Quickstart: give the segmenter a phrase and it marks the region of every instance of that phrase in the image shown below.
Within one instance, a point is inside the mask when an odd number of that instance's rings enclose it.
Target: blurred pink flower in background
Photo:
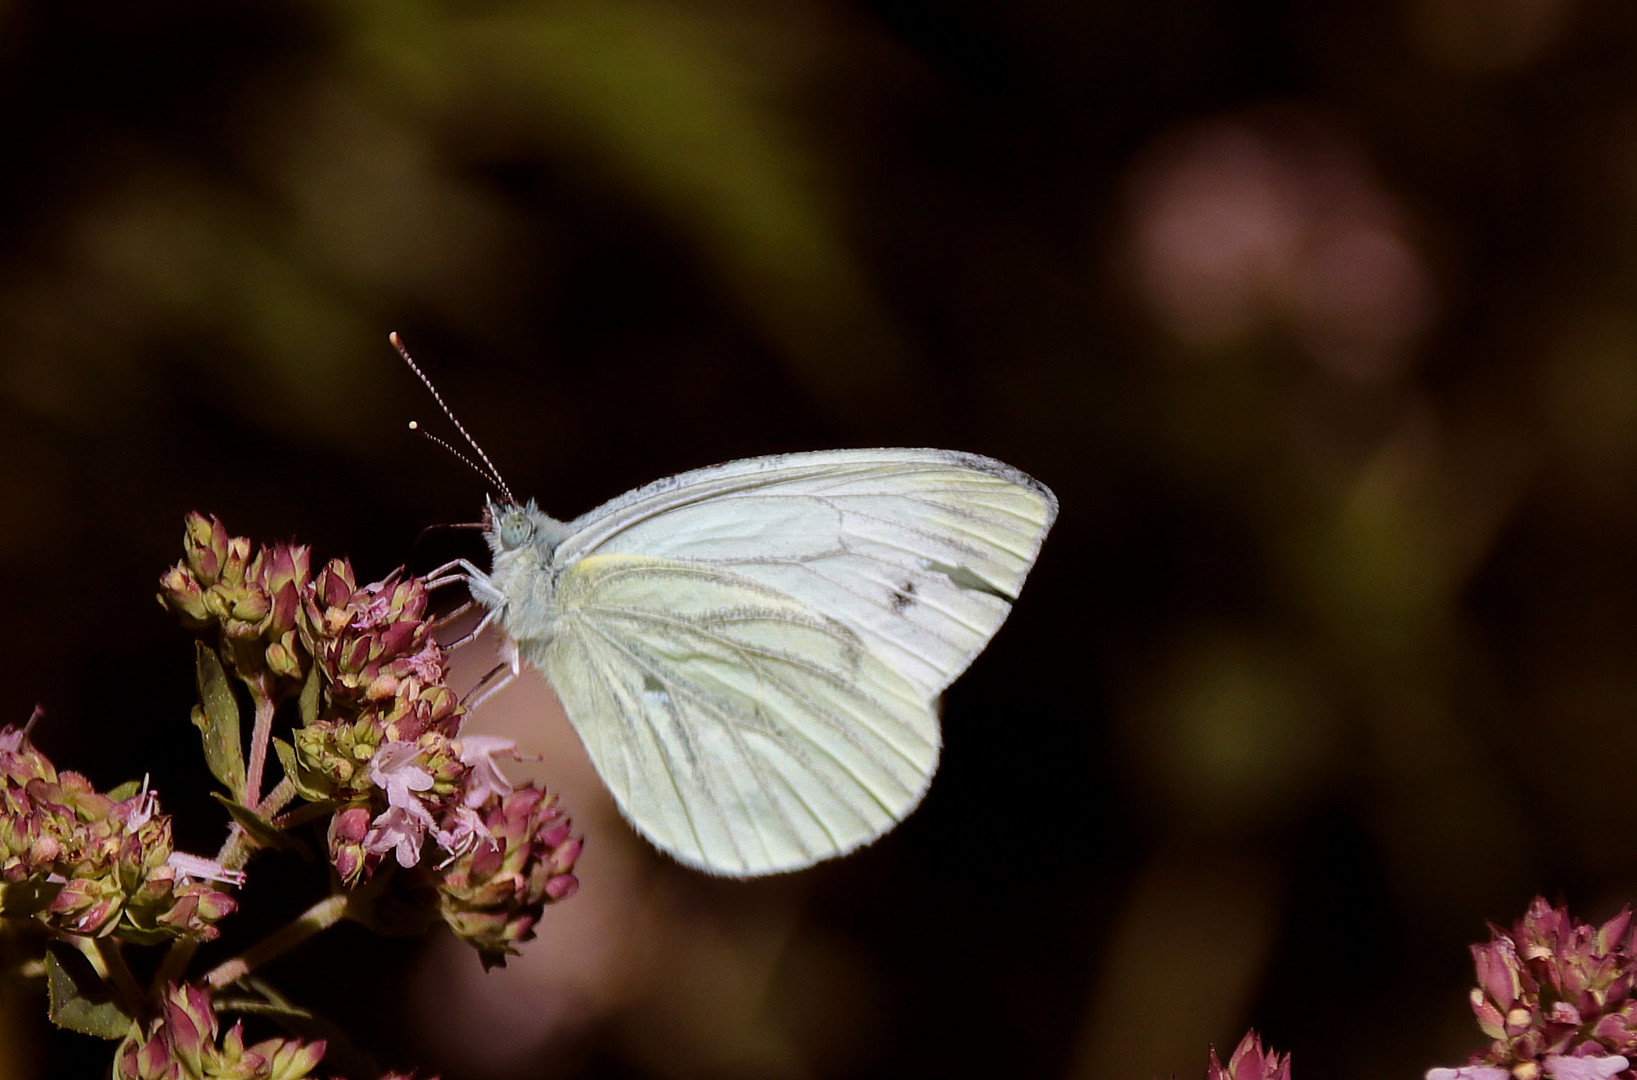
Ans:
[[[1140,299],[1169,334],[1202,349],[1221,349],[1274,326],[1283,327],[1305,353],[1336,373],[1367,381],[1399,371],[1407,352],[1431,321],[1435,306],[1430,272],[1410,240],[1406,215],[1374,177],[1349,139],[1318,117],[1291,110],[1268,110],[1234,118],[1214,119],[1168,133],[1139,157],[1129,179],[1129,254]]]

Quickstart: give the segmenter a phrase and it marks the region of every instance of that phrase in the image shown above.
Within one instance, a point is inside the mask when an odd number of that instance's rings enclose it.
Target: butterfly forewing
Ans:
[[[919,801],[937,764],[938,732],[933,703],[851,627],[786,593],[724,566],[629,555],[596,555],[573,562],[557,584],[557,631],[548,645],[520,643],[553,684],[597,767],[627,817],[659,847],[687,863],[723,874],[752,875],[799,867],[849,850],[884,833]]]
[[[939,450],[858,450],[789,455],[736,462],[672,477],[627,494],[569,524],[569,535],[553,561],[564,568],[593,553],[642,555],[717,567],[777,590],[813,611],[839,622],[930,701],[965,668],[1003,622],[1057,510],[1051,493],[1020,472],[991,459]]]

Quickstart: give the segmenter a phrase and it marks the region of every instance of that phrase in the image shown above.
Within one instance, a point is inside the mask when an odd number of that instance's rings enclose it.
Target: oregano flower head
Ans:
[[[0,921],[26,976],[48,984],[50,1018],[61,1027],[111,1041],[113,1080],[315,1080],[327,1043],[279,1036],[248,1042],[243,1021],[227,1024],[219,1015],[232,1012],[303,1031],[311,1016],[251,974],[345,918],[387,933],[420,932],[442,920],[492,967],[532,937],[545,908],[578,890],[573,870],[582,845],[557,799],[538,784],[514,785],[502,764],[518,757],[510,740],[462,731],[468,715],[451,687],[425,580],[400,571],[361,585],[347,560],[334,560],[312,575],[308,548],[293,544],[258,545],[230,533],[220,519],[195,513],[184,519],[183,557],[160,577],[159,602],[200,635],[194,649],[197,702],[189,713],[230,823],[215,858],[175,851],[171,820],[144,779],[101,791],[83,774],[58,770],[23,728],[0,727]],[[321,832],[332,868],[328,892],[283,928],[195,977],[187,975],[201,943],[219,938],[218,923],[238,908],[247,865],[265,848],[309,851],[308,832]],[[164,955],[135,966],[127,949],[162,945]],[[412,1080],[412,1073],[391,1072],[380,1080]]]
[[[108,794],[97,792],[86,778],[73,772],[59,773],[20,729],[0,727],[0,914],[35,918],[54,929],[75,935],[112,936],[139,944],[180,937],[208,940],[217,936],[216,922],[237,908],[234,899],[191,874],[203,866],[214,876],[235,882],[243,879],[204,859],[179,857],[172,844],[170,816],[159,813],[157,794],[130,783]]]
[[[1629,906],[1598,927],[1571,918],[1566,907],[1554,907],[1538,896],[1510,931],[1491,924],[1492,941],[1472,947],[1478,982],[1469,999],[1480,1028],[1492,1043],[1462,1067],[1430,1069],[1427,1080],[1603,1080],[1634,1077],[1629,1060],[1637,1056],[1637,1000],[1632,995],[1637,976],[1637,935]]]

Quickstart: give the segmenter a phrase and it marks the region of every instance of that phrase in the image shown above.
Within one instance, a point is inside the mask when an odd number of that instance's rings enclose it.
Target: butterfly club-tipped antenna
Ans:
[[[508,505],[518,505],[516,498],[486,453],[467,430],[444,400],[435,385],[413,359],[396,331],[389,334],[389,340],[405,363],[427,388],[442,411],[482,462],[482,467],[446,441],[421,429],[416,421],[409,422],[410,430],[415,431],[442,447],[481,476],[504,496]]]

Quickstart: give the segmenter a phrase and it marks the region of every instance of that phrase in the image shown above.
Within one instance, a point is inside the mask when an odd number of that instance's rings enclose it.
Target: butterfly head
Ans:
[[[527,508],[514,504],[497,506],[491,503],[488,508],[489,536],[504,550],[514,550],[527,544],[535,537],[535,524]]]
[[[539,510],[532,500],[528,504],[487,502],[485,515],[486,535],[490,546],[496,556],[528,547],[544,544],[550,553],[564,537],[565,528],[562,524]]]

